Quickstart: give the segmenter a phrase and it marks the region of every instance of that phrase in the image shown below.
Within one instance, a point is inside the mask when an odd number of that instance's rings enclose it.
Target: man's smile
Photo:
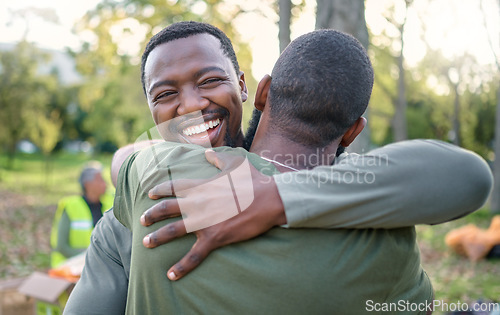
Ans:
[[[170,129],[179,135],[183,140],[182,142],[197,144],[207,147],[220,146],[221,140],[225,137],[225,133],[227,126],[226,120],[228,113],[225,109],[209,110],[202,114],[191,114],[185,115],[185,118],[180,122],[176,123],[174,129]]]
[[[182,132],[184,135],[189,136],[199,134],[213,128],[217,127],[220,123],[220,119],[218,118],[214,119],[207,122],[202,123],[198,125],[185,128]]]

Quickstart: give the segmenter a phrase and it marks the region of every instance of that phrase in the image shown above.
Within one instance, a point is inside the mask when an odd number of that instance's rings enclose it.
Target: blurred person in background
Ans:
[[[82,194],[63,198],[59,203],[57,208],[52,227],[50,243],[52,248],[51,259],[51,267],[54,268],[60,265],[69,258],[77,255],[85,251],[90,243],[90,237],[93,229],[102,216],[104,211],[108,210],[113,205],[113,196],[106,194],[107,185],[102,176],[102,165],[98,162],[94,161],[87,164],[83,169],[79,178],[79,182],[82,190]]]

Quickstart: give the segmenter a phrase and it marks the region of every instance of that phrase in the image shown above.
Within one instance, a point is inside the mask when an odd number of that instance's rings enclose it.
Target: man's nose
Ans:
[[[181,95],[181,102],[177,110],[179,115],[184,115],[195,111],[202,110],[209,106],[210,102],[207,98],[203,97],[198,91],[194,90],[190,90],[188,91],[183,91]]]

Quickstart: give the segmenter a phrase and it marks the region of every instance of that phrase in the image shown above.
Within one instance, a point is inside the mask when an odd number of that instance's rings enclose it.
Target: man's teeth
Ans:
[[[213,128],[214,128],[220,124],[220,119],[216,119],[201,124],[199,125],[189,127],[184,129],[183,132],[184,135],[189,136],[201,133]]]

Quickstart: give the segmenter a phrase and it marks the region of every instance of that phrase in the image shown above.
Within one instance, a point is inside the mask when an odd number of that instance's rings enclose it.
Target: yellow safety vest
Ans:
[[[72,248],[85,249],[90,245],[90,239],[93,228],[93,219],[90,209],[82,196],[71,196],[62,199],[59,203],[55,215],[51,233],[51,245],[52,249],[51,258],[51,264],[53,268],[56,267],[65,261],[69,257],[65,257],[61,252],[54,250],[57,248],[58,234],[58,225],[65,210],[70,220],[69,244]],[[101,211],[104,212],[112,207],[113,203],[113,197],[107,194],[102,196],[100,201],[102,205]]]

